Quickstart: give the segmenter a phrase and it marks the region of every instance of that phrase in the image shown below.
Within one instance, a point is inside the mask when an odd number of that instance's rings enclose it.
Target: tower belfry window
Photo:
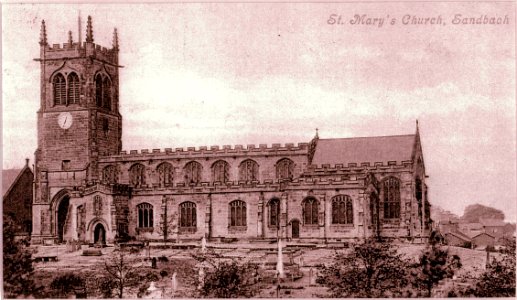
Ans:
[[[54,77],[53,81],[54,99],[54,105],[64,105],[66,102],[66,82],[64,77],[62,74],[58,74]]]
[[[102,89],[103,91],[103,107],[109,110],[111,109],[111,83],[108,78],[104,78],[103,83]]]
[[[98,74],[95,79],[96,103],[97,107],[102,107],[102,99],[103,95],[102,90],[102,78],[100,74]]]
[[[68,88],[67,103],[70,104],[78,104],[79,102],[79,94],[80,96],[79,87],[79,78],[77,74],[75,73],[70,73],[68,76]]]

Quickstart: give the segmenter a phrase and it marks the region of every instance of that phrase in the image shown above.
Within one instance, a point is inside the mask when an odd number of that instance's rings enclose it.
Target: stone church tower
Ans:
[[[60,230],[67,222],[71,222],[68,211],[70,200],[78,188],[98,179],[97,167],[99,155],[118,154],[121,149],[122,118],[119,112],[118,39],[116,28],[113,34],[113,44],[110,50],[95,44],[91,17],[88,17],[85,43],[81,41],[74,42],[70,30],[67,43],[48,45],[46,28],[44,20],[41,25],[40,42],[40,56],[36,61],[40,62],[41,74],[40,86],[41,90],[40,108],[37,114],[38,138],[38,147],[35,153],[35,194],[33,210],[33,240],[55,237],[59,240],[63,239],[64,230]]]

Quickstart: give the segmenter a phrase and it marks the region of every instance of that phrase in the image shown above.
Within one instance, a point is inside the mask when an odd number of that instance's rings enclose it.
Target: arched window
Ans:
[[[102,107],[103,103],[103,82],[101,74],[97,74],[97,75],[95,78],[95,95],[96,103],[97,107]]]
[[[68,76],[68,96],[67,94],[68,99],[67,100],[68,104],[78,104],[79,102],[80,89],[79,86],[79,78],[77,74],[72,72]]]
[[[103,173],[102,175],[103,181],[110,183],[117,183],[118,181],[118,177],[117,173],[116,166],[112,165],[109,165],[103,168]]]
[[[280,206],[280,202],[278,198],[274,198],[269,201],[268,205],[269,219],[269,226],[273,227],[275,226],[279,226]]]
[[[219,182],[226,183],[229,179],[229,166],[227,162],[222,160],[220,160],[215,162],[212,166],[213,178],[213,182]]]
[[[94,195],[94,200],[93,205],[94,215],[99,216],[102,214],[102,210],[103,206],[102,199],[100,196],[96,195],[95,197]]]
[[[109,110],[111,110],[111,84],[110,80],[106,77],[103,81],[102,90],[103,96],[102,94],[103,102],[103,107]]]
[[[180,209],[180,220],[179,225],[181,228],[196,227],[196,204],[192,202],[184,202],[179,205]]]
[[[418,177],[416,177],[415,182],[415,195],[418,205],[418,216],[421,223],[422,221],[422,211],[423,203],[422,198],[423,194],[422,187],[422,182],[420,178]]]
[[[55,75],[53,81],[54,101],[54,105],[65,105],[66,103],[66,83],[65,79],[63,75],[59,73],[59,74]]]
[[[240,164],[239,169],[239,180],[248,182],[250,181],[254,181],[258,180],[259,166],[256,162],[250,159],[247,159]]]
[[[199,162],[191,161],[185,165],[184,171],[185,177],[185,183],[189,185],[192,184],[196,184],[200,183],[202,179],[201,174],[202,176],[202,166]]]
[[[142,203],[138,205],[137,204],[138,216],[138,227],[141,228],[152,228],[153,226],[153,207],[151,204],[147,203]]]
[[[163,187],[166,186],[170,186],[173,182],[173,174],[174,172],[173,167],[170,163],[164,162],[159,165],[158,164],[157,170],[159,177],[159,186]]]
[[[383,181],[382,187],[382,191],[383,195],[382,197],[384,213],[384,219],[395,219],[400,217],[400,183],[398,179],[393,177],[391,177]]]
[[[245,226],[247,225],[246,218],[246,203],[240,200],[236,200],[229,203],[229,212],[230,218],[229,222],[231,227],[242,226],[240,227]]]
[[[311,197],[309,197],[303,200],[303,208],[304,224],[307,225],[318,225],[318,202],[315,198]]]
[[[277,162],[276,167],[277,179],[292,179],[293,177],[294,164],[293,161],[287,158],[284,158]]]
[[[132,166],[129,170],[130,180],[130,184],[134,186],[133,187],[137,188],[142,186],[145,185],[145,169],[144,165],[137,163]]]
[[[353,224],[353,203],[351,197],[344,195],[339,195],[332,198],[332,224]]]

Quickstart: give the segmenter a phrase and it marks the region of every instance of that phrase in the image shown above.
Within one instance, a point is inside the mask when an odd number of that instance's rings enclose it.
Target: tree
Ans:
[[[53,291],[52,298],[68,298],[72,295],[78,298],[86,298],[86,281],[81,275],[72,273],[66,273],[54,279],[50,285],[51,290]]]
[[[101,267],[102,273],[97,278],[97,285],[103,297],[110,298],[116,297],[123,298],[126,292],[136,292],[141,291],[143,286],[147,286],[149,282],[158,280],[160,275],[153,271],[141,266],[139,262],[124,251],[120,250],[113,253],[109,259],[105,260],[103,265]]]
[[[479,204],[474,204],[466,207],[463,215],[461,219],[467,222],[475,223],[480,221],[480,219],[491,219],[504,220],[505,218],[504,212],[498,209],[492,207],[486,206]]]
[[[169,200],[172,201],[168,196],[163,196],[162,202],[163,212],[158,230],[158,233],[162,235],[165,243],[168,241],[171,235],[176,233],[177,227],[177,212],[169,215],[168,211],[173,209],[169,209]]]
[[[347,253],[336,253],[332,264],[328,266],[324,266],[317,279],[317,282],[328,287],[331,297],[397,297],[405,296],[410,286],[410,280],[408,271],[412,264],[389,243],[375,240],[368,240],[361,244],[356,245]]]
[[[33,279],[34,270],[32,263],[32,254],[28,246],[29,244],[28,240],[21,240],[17,241],[14,234],[15,230],[15,222],[9,217],[4,215],[3,226],[3,279],[5,296],[9,298],[17,297],[22,295],[27,296],[32,294],[35,290],[35,285]]]
[[[247,262],[239,262],[235,259],[224,258],[212,251],[197,255],[193,255],[203,269],[202,273],[205,276],[200,276],[196,281],[199,288],[199,296],[211,298],[250,298],[257,294],[260,290],[261,275],[258,264]]]
[[[415,286],[424,288],[427,292],[427,297],[431,297],[433,288],[435,286],[441,281],[446,278],[453,278],[454,272],[462,266],[459,256],[455,255],[450,256],[447,249],[443,249],[439,244],[439,238],[437,232],[432,232],[429,241],[429,246],[425,249],[420,257],[420,266],[416,273],[416,277]]]
[[[510,297],[514,298],[516,295],[516,251],[515,253],[516,245],[514,241],[507,243],[501,258],[493,258],[488,265],[486,270],[479,278],[473,287],[468,289],[465,291],[460,291],[459,294],[463,296],[488,297]]]

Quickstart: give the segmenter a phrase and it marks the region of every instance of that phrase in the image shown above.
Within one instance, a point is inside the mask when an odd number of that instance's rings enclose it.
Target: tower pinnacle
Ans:
[[[119,46],[118,39],[118,35],[117,28],[114,28],[113,37],[113,49],[114,49],[118,50]]]
[[[40,40],[39,44],[42,46],[48,45],[47,44],[47,38],[45,22],[43,19],[42,21],[40,33]]]
[[[87,23],[86,38],[86,42],[91,43],[94,41],[93,36],[92,21],[91,16],[88,16]]]

